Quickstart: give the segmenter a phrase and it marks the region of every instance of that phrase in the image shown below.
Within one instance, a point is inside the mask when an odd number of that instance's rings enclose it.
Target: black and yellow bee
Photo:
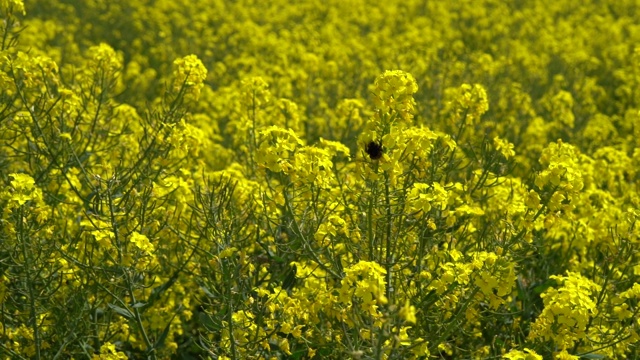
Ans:
[[[369,156],[371,160],[376,160],[380,159],[383,155],[384,151],[382,146],[379,142],[371,140],[366,146],[365,151]]]

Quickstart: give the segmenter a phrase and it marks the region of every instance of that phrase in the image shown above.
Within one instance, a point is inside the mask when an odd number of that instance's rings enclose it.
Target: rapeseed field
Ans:
[[[637,1],[408,0],[404,1],[339,0],[262,1],[182,0],[0,0],[0,347],[0,359],[640,359],[640,291],[640,7]]]

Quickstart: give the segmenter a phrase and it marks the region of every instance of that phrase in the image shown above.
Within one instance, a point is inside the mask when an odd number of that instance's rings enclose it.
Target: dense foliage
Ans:
[[[640,358],[640,267],[639,238],[640,89],[640,10],[634,0],[440,1],[305,0],[301,1],[139,0],[0,0],[0,182],[0,357],[4,359],[428,359],[559,359]]]

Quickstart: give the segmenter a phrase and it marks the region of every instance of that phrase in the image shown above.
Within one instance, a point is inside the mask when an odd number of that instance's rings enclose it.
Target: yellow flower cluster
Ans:
[[[379,112],[380,116],[395,114],[404,120],[411,120],[412,116],[415,111],[415,101],[412,95],[417,92],[418,88],[416,81],[412,75],[398,70],[393,71],[386,71],[376,79],[373,85],[374,104]]]
[[[196,100],[199,98],[201,89],[204,85],[204,81],[207,77],[207,70],[200,60],[194,55],[189,55],[174,61],[175,69],[173,88],[175,92],[184,91]]]
[[[573,347],[576,341],[587,336],[586,331],[591,318],[596,314],[596,300],[594,296],[602,288],[577,274],[569,273],[566,277],[560,276],[551,276],[551,279],[558,279],[563,286],[557,289],[551,289],[541,295],[545,306],[543,311],[532,326],[531,337],[544,337],[553,338],[560,348],[565,349]]]

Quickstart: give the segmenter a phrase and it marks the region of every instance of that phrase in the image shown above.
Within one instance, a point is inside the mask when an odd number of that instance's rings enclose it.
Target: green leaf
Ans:
[[[198,315],[199,322],[210,332],[219,331],[222,329],[221,325],[217,323],[212,320],[211,316],[206,313],[202,312],[201,311]]]
[[[306,354],[307,354],[307,350],[303,350],[305,349],[301,350],[293,351],[289,358],[293,360],[298,360],[303,359]]]
[[[540,295],[546,291],[548,289],[554,286],[555,285],[555,281],[549,280],[546,281],[533,287],[533,291],[536,295]]]
[[[114,311],[124,317],[128,319],[132,319],[135,317],[134,316],[128,309],[120,307],[111,303],[109,303],[108,306]]]
[[[177,281],[180,272],[176,271],[171,277],[168,281],[153,289],[148,299],[147,298],[147,303],[150,307]]]
[[[593,353],[588,353],[590,354],[580,355],[581,358],[590,359],[604,359],[607,357],[604,355]]]
[[[160,336],[158,338],[153,346],[154,349],[159,349],[163,347],[166,339],[167,338],[170,327],[172,321],[170,321],[164,329]]]
[[[153,346],[153,347],[150,351],[155,349],[156,350],[157,350],[163,347],[166,339],[167,338],[170,327],[170,326],[175,318],[178,314],[179,313],[175,313],[164,329],[163,331],[157,339]],[[181,307],[180,306],[178,310],[179,312]]]
[[[215,298],[217,296],[211,292],[208,288],[203,285],[201,285],[200,288],[205,294],[206,295],[211,298]]]

